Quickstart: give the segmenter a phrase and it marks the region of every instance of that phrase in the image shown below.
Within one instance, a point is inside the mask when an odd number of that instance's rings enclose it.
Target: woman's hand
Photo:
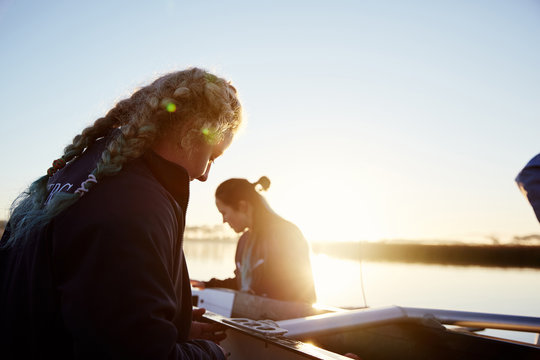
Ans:
[[[191,325],[191,328],[189,336],[190,339],[201,339],[213,341],[217,344],[221,341],[227,337],[221,325],[217,324],[212,324],[193,321]]]
[[[189,336],[190,339],[201,339],[213,341],[217,344],[221,341],[226,338],[225,330],[224,325],[207,323],[198,321],[202,319],[202,315],[205,313],[206,309],[202,308],[193,308],[192,315],[192,321],[191,328]]]

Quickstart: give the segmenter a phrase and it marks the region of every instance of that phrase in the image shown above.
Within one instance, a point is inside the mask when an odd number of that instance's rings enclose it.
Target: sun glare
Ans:
[[[363,303],[363,296],[361,283],[359,280],[361,276],[362,272],[361,264],[357,261],[334,258],[323,254],[313,254],[311,258],[313,273],[317,295],[317,306],[323,306],[326,304],[338,304],[341,306],[357,306]],[[354,303],[348,304],[344,303],[345,299],[354,299]]]
[[[379,240],[388,236],[390,226],[386,222],[381,204],[369,198],[359,191],[350,187],[338,190],[337,196],[326,197],[315,204],[313,200],[313,194],[318,194],[319,184],[304,184],[301,192],[294,188],[289,191],[281,190],[272,195],[268,202],[273,203],[276,211],[282,216],[296,224],[309,242],[373,241]]]

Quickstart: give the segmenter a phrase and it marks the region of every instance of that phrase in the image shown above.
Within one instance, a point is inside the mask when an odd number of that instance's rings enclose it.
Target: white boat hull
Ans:
[[[363,360],[411,359],[525,359],[540,359],[540,344],[523,343],[507,339],[479,335],[475,331],[485,329],[500,329],[540,334],[540,318],[469,312],[389,306],[388,307],[333,311],[272,322],[258,321],[242,318],[233,318],[210,312],[204,316],[209,321],[221,323],[227,328],[227,337],[222,344],[224,348],[231,352],[231,360],[257,359],[318,359],[322,360],[349,359],[339,354],[355,353]],[[202,306],[212,311],[210,300]],[[214,297],[213,301],[219,302],[218,297]],[[220,304],[216,309],[224,307]]]

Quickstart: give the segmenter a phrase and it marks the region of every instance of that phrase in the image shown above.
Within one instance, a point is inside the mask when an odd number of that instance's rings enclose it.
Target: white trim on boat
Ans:
[[[278,326],[288,330],[287,337],[301,337],[307,335],[311,336],[331,333],[364,326],[387,323],[408,319],[421,319],[431,318],[436,320],[442,324],[460,326],[528,332],[540,334],[540,318],[485,313],[431,309],[391,306],[387,307],[359,309],[336,313],[329,313],[294,319],[278,321]]]

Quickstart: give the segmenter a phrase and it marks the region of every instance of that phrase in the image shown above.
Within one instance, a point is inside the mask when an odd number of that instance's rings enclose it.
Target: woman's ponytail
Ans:
[[[271,183],[268,177],[264,176],[262,176],[258,181],[253,184],[256,190],[263,191],[267,191],[270,186]]]

